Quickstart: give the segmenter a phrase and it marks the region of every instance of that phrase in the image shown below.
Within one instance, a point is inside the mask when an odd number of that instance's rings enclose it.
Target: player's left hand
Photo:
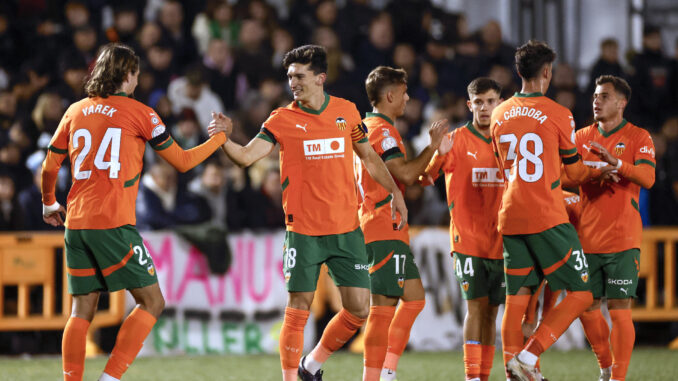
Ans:
[[[212,112],[212,120],[208,126],[208,133],[210,137],[220,132],[224,132],[228,138],[231,134],[233,125],[231,119],[222,113],[218,113]]]
[[[65,208],[61,205],[59,205],[57,210],[55,211],[43,212],[43,220],[48,224],[55,227],[63,226],[66,213]]]
[[[590,147],[590,151],[596,155],[602,160],[606,162],[616,168],[619,159],[609,153],[609,151],[599,143],[592,141],[589,142]]]
[[[393,198],[392,198],[391,202],[392,220],[395,221],[396,219],[396,213],[400,213],[401,219],[400,223],[398,226],[398,230],[402,230],[407,224],[408,213],[402,193],[398,190],[392,193]]]

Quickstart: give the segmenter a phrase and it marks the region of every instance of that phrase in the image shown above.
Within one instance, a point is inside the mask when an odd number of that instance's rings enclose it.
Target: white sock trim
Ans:
[[[530,366],[535,366],[538,359],[538,356],[537,356],[526,350],[522,350],[518,355],[518,359],[522,362]]]
[[[303,363],[304,368],[312,374],[318,373],[316,372],[321,369],[323,363],[321,362],[316,361],[311,354],[310,354],[305,357],[304,365]]]
[[[120,381],[120,380],[111,376],[104,372],[101,376],[98,381]]]

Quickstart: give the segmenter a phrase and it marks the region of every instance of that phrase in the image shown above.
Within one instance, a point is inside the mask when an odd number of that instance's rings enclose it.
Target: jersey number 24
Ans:
[[[107,129],[98,147],[94,161],[95,167],[100,170],[109,170],[109,178],[118,178],[118,174],[121,168],[119,160],[120,152],[121,128],[114,128],[112,127]],[[75,179],[80,180],[88,179],[91,175],[91,170],[82,170],[81,167],[83,162],[89,153],[92,147],[92,136],[89,130],[85,129],[78,129],[73,133],[72,144],[75,149],[79,148],[82,140],[82,149],[75,159],[73,170]],[[104,161],[105,155],[110,146],[110,157],[109,161]]]

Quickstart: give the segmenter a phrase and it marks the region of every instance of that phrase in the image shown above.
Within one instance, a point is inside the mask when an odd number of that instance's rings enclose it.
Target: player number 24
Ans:
[[[118,174],[121,168],[119,160],[120,152],[121,128],[108,128],[105,133],[98,147],[94,162],[94,164],[97,169],[109,171],[109,178],[118,178]],[[76,180],[81,180],[88,179],[91,175],[91,170],[81,170],[82,164],[92,147],[92,136],[89,130],[85,129],[78,129],[73,135],[73,140],[72,144],[75,149],[79,148],[82,140],[82,149],[76,158],[74,165],[74,176]],[[105,155],[109,148],[110,145],[110,157],[109,161],[104,161]]]
[[[543,163],[540,157],[543,152],[543,143],[540,136],[534,133],[527,133],[521,137],[519,142],[516,134],[505,134],[500,136],[499,143],[509,143],[506,160],[511,161],[515,160],[517,156],[516,149],[517,145],[522,158],[517,162],[519,177],[524,181],[530,183],[538,181],[543,175]],[[528,161],[534,165],[534,173],[528,173]],[[534,152],[531,152],[528,148],[528,142],[533,142]],[[513,182],[515,175],[508,180]]]

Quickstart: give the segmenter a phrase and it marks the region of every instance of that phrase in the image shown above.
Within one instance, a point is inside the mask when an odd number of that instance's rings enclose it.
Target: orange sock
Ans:
[[[115,378],[120,379],[129,366],[134,360],[141,349],[144,341],[150,332],[156,322],[156,318],[148,312],[138,307],[137,306],[128,316],[123,323],[117,335],[116,342],[105,368],[104,372]]]
[[[466,342],[463,346],[464,356],[464,364],[466,379],[469,380],[480,377],[481,370],[482,352],[481,344],[471,343]]]
[[[609,340],[610,332],[607,322],[599,309],[591,311],[586,311],[580,316],[580,320],[583,326],[587,338],[596,356],[601,369],[607,368],[612,365],[612,358],[610,350],[610,344]]]
[[[86,338],[87,332],[90,322],[82,318],[71,316],[68,320],[64,330],[62,341],[62,363],[63,367],[64,381],[81,381],[83,376],[86,347]]]
[[[319,342],[310,354],[313,360],[319,363],[324,363],[332,353],[341,348],[355,333],[364,323],[366,319],[357,317],[346,310],[342,309],[333,317],[326,327]]]
[[[309,311],[287,307],[285,310],[285,315],[282,328],[281,327],[279,342],[279,348],[282,372],[284,381],[297,381],[297,370],[302,353],[304,341],[304,329],[310,313]]]
[[[383,367],[392,370],[397,370],[397,365],[402,354],[409,340],[410,333],[412,326],[418,315],[423,309],[425,305],[425,300],[418,300],[414,301],[401,301],[397,309],[394,317],[389,328],[388,343],[388,347],[386,356]]]
[[[612,323],[611,342],[613,358],[612,367],[612,379],[620,381],[624,380],[626,375],[635,341],[635,329],[633,323],[630,309],[613,309],[609,311],[611,317]]]
[[[593,300],[591,292],[587,291],[575,291],[568,293],[561,303],[556,306],[544,317],[542,322],[537,330],[530,340],[526,349],[538,357],[555,342],[577,317],[591,305]]]
[[[494,359],[495,347],[494,345],[481,345],[481,358],[480,377],[481,381],[487,381],[489,378]]]
[[[388,344],[388,334],[390,325],[396,310],[395,306],[372,306],[367,321],[364,339],[364,366],[363,381],[379,381],[381,371],[384,361]]]
[[[529,303],[531,295],[507,295],[504,315],[503,315],[501,332],[503,352],[504,362],[504,366],[516,355],[520,352],[524,344],[524,339],[522,331],[522,321]]]

